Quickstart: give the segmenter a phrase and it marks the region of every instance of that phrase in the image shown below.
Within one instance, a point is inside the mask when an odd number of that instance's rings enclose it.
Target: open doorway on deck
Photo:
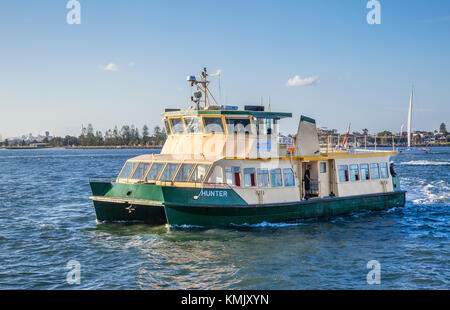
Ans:
[[[302,187],[303,199],[307,199],[312,198],[319,197],[319,189],[318,170],[318,166],[317,162],[302,162]]]

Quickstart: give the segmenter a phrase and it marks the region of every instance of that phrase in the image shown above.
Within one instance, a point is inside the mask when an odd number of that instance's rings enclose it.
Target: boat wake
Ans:
[[[440,161],[434,161],[420,160],[416,160],[418,161],[401,162],[395,163],[398,165],[402,165],[421,166],[450,166],[450,162]]]
[[[450,199],[450,187],[448,183],[443,180],[433,181],[428,183],[421,179],[413,178],[415,179],[405,179],[403,182],[405,190],[407,190],[407,200],[412,202],[415,204],[444,204],[449,203]]]
[[[243,224],[235,224],[231,223],[230,226],[235,227],[255,228],[281,228],[283,227],[298,226],[306,224],[303,222],[281,222],[277,223],[261,222],[262,223],[252,224],[245,223]]]

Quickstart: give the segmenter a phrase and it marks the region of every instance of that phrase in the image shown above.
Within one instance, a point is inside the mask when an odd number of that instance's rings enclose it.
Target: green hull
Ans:
[[[361,210],[380,210],[398,206],[405,206],[405,191],[399,191],[376,194],[318,199],[282,204],[260,205],[247,205],[244,200],[231,189],[205,189],[181,187],[161,186],[150,184],[128,184],[105,182],[91,182],[92,193],[103,201],[94,200],[94,205],[98,221],[138,221],[153,224],[163,224],[167,223],[174,226],[200,226],[207,227],[226,226],[232,224],[255,224],[265,222],[281,222],[309,218],[338,215]]]
[[[165,205],[166,216],[170,225],[179,226],[189,225],[210,227],[215,226],[226,226],[232,224],[256,224],[264,222],[282,222],[310,218],[339,215],[362,210],[381,210],[399,206],[404,206],[405,202],[405,192],[396,192],[356,196],[349,197],[316,199],[289,204],[285,204],[254,206],[243,206],[239,207],[235,206],[175,206]]]
[[[94,205],[96,216],[98,221],[111,221],[142,222],[154,225],[161,225],[167,223],[164,207],[140,205],[125,203],[117,203],[98,201],[94,201]]]
[[[99,221],[124,221],[131,222],[135,221],[144,222],[150,224],[163,224],[167,223],[164,207],[162,205],[164,199],[161,186],[150,184],[129,184],[110,182],[90,182],[91,189],[94,196],[103,198],[103,201],[93,201],[97,219]],[[144,202],[149,200],[155,202],[160,202],[161,206],[140,204],[135,200],[139,200]],[[118,203],[118,199],[123,200]],[[112,201],[104,201],[110,199]]]

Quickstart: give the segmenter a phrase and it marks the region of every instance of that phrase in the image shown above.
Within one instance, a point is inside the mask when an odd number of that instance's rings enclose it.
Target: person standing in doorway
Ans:
[[[304,174],[305,190],[305,199],[308,199],[310,195],[310,188],[311,184],[310,171],[311,166],[309,165],[307,165],[307,168]]]
[[[392,177],[395,177],[397,175],[394,170],[394,163],[391,163],[390,166],[390,173]]]

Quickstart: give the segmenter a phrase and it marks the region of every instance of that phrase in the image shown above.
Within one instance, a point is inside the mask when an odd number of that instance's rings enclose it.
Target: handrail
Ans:
[[[89,180],[89,182],[102,182],[109,183],[116,182],[117,178],[115,177],[90,177]]]
[[[319,179],[310,179],[310,194],[319,195],[320,193],[320,183]],[[303,193],[305,193],[306,192],[305,187],[305,179],[302,180],[302,185]]]
[[[218,183],[200,182],[180,181],[152,181],[152,183],[156,183],[157,182],[162,185],[165,186],[173,186],[175,182],[176,183],[180,183],[192,185],[196,188],[202,188],[206,186],[212,186],[215,188],[226,188],[230,189],[233,187],[232,186],[226,183]],[[148,181],[147,184],[149,183]]]
[[[366,149],[356,148],[340,149],[336,149],[328,150],[325,148],[320,148],[320,151],[323,153],[331,154],[350,153],[348,154],[357,153],[390,153],[394,151],[392,150],[384,150]]]
[[[233,187],[227,183],[217,183],[201,182],[179,181],[169,181],[147,180],[149,181],[142,180],[138,180],[135,184],[155,184],[157,183],[164,186],[173,186],[175,182],[176,183],[182,183],[192,185],[196,188],[202,188],[206,186],[210,187],[211,185],[215,188],[226,188],[230,189]],[[118,180],[114,177],[90,177],[88,182],[101,182],[110,183],[115,182]]]

